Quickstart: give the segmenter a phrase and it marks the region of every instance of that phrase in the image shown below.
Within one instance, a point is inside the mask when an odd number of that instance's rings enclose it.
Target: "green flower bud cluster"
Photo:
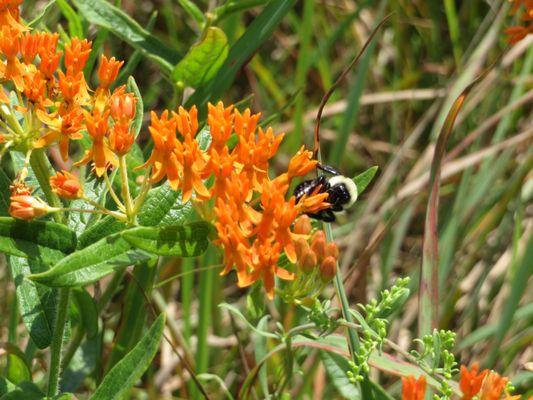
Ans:
[[[456,333],[449,331],[435,329],[432,335],[427,335],[420,339],[413,340],[420,344],[420,351],[412,350],[411,353],[414,356],[421,367],[433,375],[439,375],[445,379],[440,379],[440,384],[439,391],[442,396],[436,395],[432,396],[434,400],[447,400],[451,398],[453,392],[451,387],[448,382],[456,372],[458,372],[456,359],[452,352],[455,342]]]
[[[351,310],[355,318],[360,322],[364,329],[360,341],[360,347],[356,359],[357,363],[352,362],[349,371],[347,371],[347,377],[353,383],[360,381],[369,371],[369,366],[368,362],[372,353],[376,350],[380,351],[388,333],[387,326],[388,322],[386,318],[402,307],[409,296],[409,278],[398,278],[389,290],[385,290],[381,292],[380,300],[373,299],[366,305],[360,305],[364,312],[364,317],[355,310]]]

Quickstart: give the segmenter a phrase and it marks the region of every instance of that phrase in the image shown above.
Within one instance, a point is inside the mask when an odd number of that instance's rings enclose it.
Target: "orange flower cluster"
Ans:
[[[513,5],[511,11],[511,15],[515,15],[519,13],[523,5],[524,10],[521,14],[520,18],[523,23],[522,25],[513,26],[506,29],[505,32],[508,36],[508,40],[511,44],[515,44],[524,38],[529,34],[533,33],[533,0],[509,0]]]
[[[125,87],[120,87],[111,92],[110,87],[116,79],[123,62],[102,56],[98,72],[99,84],[94,94],[90,89],[84,77],[84,69],[91,54],[91,42],[84,39],[73,38],[63,46],[63,52],[58,49],[59,34],[53,33],[31,31],[20,21],[18,7],[21,1],[3,0],[0,6],[0,79],[2,86],[0,93],[0,103],[10,104],[4,87],[8,82],[12,83],[12,90],[16,90],[19,100],[17,109],[25,114],[27,123],[23,130],[8,130],[3,141],[27,150],[46,147],[58,142],[61,155],[64,160],[68,158],[70,141],[83,138],[82,131],[86,129],[92,140],[92,147],[78,164],[83,164],[93,160],[97,175],[101,176],[109,164],[117,165],[117,155],[124,155],[133,144],[134,138],[130,125],[135,113],[135,97],[130,93],[126,93]]]
[[[506,387],[509,381],[508,378],[504,377],[493,371],[485,370],[479,372],[479,367],[477,363],[474,363],[469,371],[463,364],[460,369],[460,380],[459,384],[462,394],[461,400],[473,400],[475,395],[478,400],[499,400],[503,398],[505,400],[518,400],[522,397],[519,395],[512,396],[506,391]],[[423,375],[417,381],[412,375],[406,378],[402,378],[402,400],[423,400],[426,392],[426,382]]]
[[[210,104],[208,110],[208,124],[212,140],[208,149],[202,150],[196,138],[198,131],[197,110],[194,106],[188,111],[180,107],[177,113],[165,111],[159,116],[153,112],[149,129],[154,142],[154,149],[147,162],[138,168],[152,168],[151,181],[157,182],[166,177],[172,188],[182,190],[182,201],[186,202],[195,194],[195,201],[212,199],[218,236],[217,244],[224,250],[225,267],[223,275],[236,268],[239,287],[245,287],[259,280],[263,280],[268,296],[273,297],[275,276],[288,280],[293,279],[293,274],[277,264],[283,250],[292,264],[297,261],[295,242],[299,236],[293,232],[293,223],[298,215],[328,207],[326,193],[311,196],[297,205],[294,197],[287,198],[290,182],[295,177],[305,175],[317,166],[310,152],[302,149],[290,160],[288,171],[274,179],[268,177],[269,161],[276,153],[284,135],[275,135],[270,127],[265,130],[258,126],[260,114],[253,114],[247,109],[242,113],[232,106],[226,107],[220,102],[216,106]],[[208,189],[203,182],[212,176],[212,186]],[[232,136],[238,141],[232,149],[228,142]]]

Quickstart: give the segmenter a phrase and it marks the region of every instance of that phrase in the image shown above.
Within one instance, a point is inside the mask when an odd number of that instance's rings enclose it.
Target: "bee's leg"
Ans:
[[[317,164],[317,168],[333,175],[341,175],[339,171],[332,167],[327,165],[323,165],[319,163]]]

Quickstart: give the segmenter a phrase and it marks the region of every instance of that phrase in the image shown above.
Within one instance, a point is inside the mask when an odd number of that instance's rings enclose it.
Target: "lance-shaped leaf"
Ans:
[[[181,61],[177,64],[172,73],[172,78],[176,83],[180,87],[190,86],[195,88],[209,81],[215,75],[226,59],[228,52],[228,42],[225,33],[220,29],[215,27],[208,28],[199,42],[193,45],[189,51]]]
[[[72,252],[75,248],[77,239],[75,233],[63,225],[52,222],[38,221],[24,221],[6,217],[0,217],[0,252],[19,257],[41,260],[44,264],[51,265],[62,259],[66,253]]]
[[[105,276],[115,271],[130,265],[135,265],[153,258],[153,255],[142,250],[134,248],[131,244],[122,237],[120,232],[106,237],[93,244],[66,257],[59,262],[51,269],[42,273],[30,275],[28,278],[34,281],[53,287],[66,287],[83,286],[92,283]]]
[[[132,350],[119,362],[111,369],[95,392],[90,398],[90,400],[109,400],[122,399],[124,394],[141,378],[144,372],[149,366],[157,351],[162,335],[165,322],[165,315],[161,314],[142,338]]]
[[[168,75],[172,70],[173,66],[180,60],[181,56],[177,51],[167,46],[156,37],[144,29],[134,20],[118,8],[104,0],[74,0],[74,3],[81,13],[89,22],[107,29],[136,49],[143,51],[147,57],[155,61]]]
[[[195,257],[203,254],[206,250],[209,244],[208,237],[210,230],[210,225],[205,222],[195,222],[190,224],[180,225],[172,225],[164,227],[141,227],[135,228],[122,232],[123,238],[133,246],[153,254],[164,256]]]
[[[33,282],[25,278],[33,273],[38,273],[47,270],[46,266],[36,259],[28,259],[20,257],[11,256],[8,260],[16,289],[17,302],[23,322],[33,341],[38,348],[43,349],[49,346],[52,340],[53,326],[55,315],[57,292],[49,288],[37,285]]]
[[[8,210],[10,202],[10,188],[11,182],[3,170],[0,170],[0,216],[8,216]]]
[[[359,195],[366,189],[373,179],[376,174],[378,170],[378,166],[373,166],[355,177],[353,180],[356,185],[357,189]]]

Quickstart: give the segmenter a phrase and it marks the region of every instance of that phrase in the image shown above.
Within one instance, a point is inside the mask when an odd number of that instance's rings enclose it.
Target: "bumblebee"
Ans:
[[[317,213],[307,213],[309,217],[326,222],[333,222],[337,219],[335,213],[342,212],[354,204],[358,196],[358,190],[353,180],[340,174],[337,170],[330,166],[317,164],[317,168],[333,176],[321,175],[314,179],[304,181],[297,186],[294,191],[294,195],[296,199],[296,204],[305,195],[310,195],[314,193],[328,193],[328,197],[326,201],[331,204],[330,208],[322,210]]]

